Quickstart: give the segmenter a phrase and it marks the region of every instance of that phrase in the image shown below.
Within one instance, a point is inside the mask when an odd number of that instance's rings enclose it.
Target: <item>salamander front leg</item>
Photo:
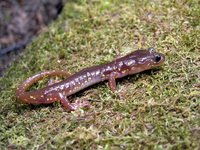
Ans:
[[[90,106],[89,102],[88,101],[81,103],[77,103],[77,101],[74,103],[70,103],[68,99],[65,97],[64,97],[62,93],[59,93],[60,100],[63,106],[68,109],[71,110],[76,110],[80,107],[83,107]]]
[[[112,92],[116,92],[117,91],[115,79],[118,78],[118,73],[116,72],[112,72],[109,76],[109,85],[112,91]],[[120,98],[121,101],[122,99],[122,97],[119,92],[118,94]]]

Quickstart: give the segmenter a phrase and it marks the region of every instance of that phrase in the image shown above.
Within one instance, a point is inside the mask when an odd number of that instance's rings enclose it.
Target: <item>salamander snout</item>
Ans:
[[[156,52],[154,48],[150,47],[148,50],[151,56],[152,56],[151,65],[148,65],[152,67],[150,68],[154,68],[158,66],[159,66],[164,63],[165,59],[165,56],[163,54],[159,53]]]

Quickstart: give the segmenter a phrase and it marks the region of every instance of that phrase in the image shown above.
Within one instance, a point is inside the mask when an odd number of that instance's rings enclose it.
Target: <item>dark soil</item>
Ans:
[[[21,52],[25,47],[27,43],[28,43],[36,36],[40,33],[42,27],[46,26],[53,18],[53,20],[57,18],[58,14],[62,11],[63,5],[62,0],[0,0],[0,76],[2,76],[6,67],[13,59],[13,54],[17,54]]]

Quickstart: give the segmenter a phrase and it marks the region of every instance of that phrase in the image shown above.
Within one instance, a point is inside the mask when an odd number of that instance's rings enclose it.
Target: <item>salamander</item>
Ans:
[[[165,61],[165,57],[162,53],[157,53],[154,48],[150,48],[147,50],[137,50],[125,56],[118,56],[114,61],[96,66],[90,67],[82,70],[78,72],[73,75],[65,71],[59,70],[55,70],[40,72],[32,76],[21,83],[18,87],[16,91],[16,98],[22,102],[37,104],[46,104],[51,103],[57,101],[61,101],[62,105],[66,108],[70,110],[75,110],[81,107],[85,107],[90,105],[88,101],[81,103],[76,102],[71,104],[67,97],[94,84],[98,83],[102,81],[108,80],[112,93],[117,91],[115,79],[141,72],[147,70],[155,68],[161,65]],[[26,91],[29,87],[38,81],[43,79],[43,78],[55,76],[58,76],[61,75],[69,77],[61,81],[53,84],[52,83],[41,89],[27,92]]]

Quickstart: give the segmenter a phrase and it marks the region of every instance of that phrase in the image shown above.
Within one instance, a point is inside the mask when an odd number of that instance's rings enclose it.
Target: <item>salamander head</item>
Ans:
[[[159,53],[156,52],[154,48],[150,48],[147,50],[139,50],[135,51],[127,56],[130,58],[127,58],[135,63],[129,63],[128,68],[133,71],[131,71],[130,74],[134,74],[133,73],[142,71],[158,67],[159,66],[164,63],[165,59],[165,56],[163,54]]]
[[[146,61],[148,62],[145,62],[145,65],[147,65],[147,69],[151,69],[159,66],[163,64],[165,60],[165,56],[164,55],[160,53],[156,53],[155,49],[150,47],[148,50],[149,54],[151,57],[148,57]]]

